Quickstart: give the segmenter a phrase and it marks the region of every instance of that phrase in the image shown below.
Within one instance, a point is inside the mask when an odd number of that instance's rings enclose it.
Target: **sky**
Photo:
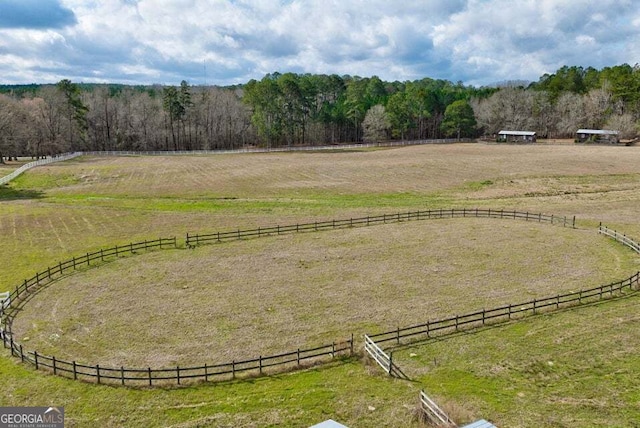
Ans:
[[[564,65],[602,68],[626,63],[632,65],[640,62],[640,1],[633,0],[252,0],[0,0],[0,84],[54,83],[64,79],[79,82],[176,85],[185,80],[192,85],[227,85],[244,83],[274,72],[377,76],[386,81],[418,80],[427,77],[478,86],[513,80],[537,81],[544,73],[552,73]]]

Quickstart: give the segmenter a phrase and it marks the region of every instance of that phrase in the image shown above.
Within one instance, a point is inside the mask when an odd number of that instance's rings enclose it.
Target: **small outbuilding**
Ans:
[[[501,130],[498,134],[498,142],[536,142],[536,132],[530,131],[517,131]]]
[[[579,129],[576,134],[576,142],[583,143],[595,142],[596,143],[600,143],[619,144],[619,131],[613,130],[606,130],[584,129]]]

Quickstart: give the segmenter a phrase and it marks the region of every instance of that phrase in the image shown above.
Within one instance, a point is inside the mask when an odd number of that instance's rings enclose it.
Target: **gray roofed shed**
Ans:
[[[619,143],[619,131],[615,130],[589,129],[578,129],[577,133],[577,141],[581,143],[586,142],[596,142],[615,143]]]
[[[524,142],[536,142],[536,132],[532,131],[505,130],[501,130],[498,134],[498,141],[503,141],[510,142],[508,141],[517,142],[517,141]]]

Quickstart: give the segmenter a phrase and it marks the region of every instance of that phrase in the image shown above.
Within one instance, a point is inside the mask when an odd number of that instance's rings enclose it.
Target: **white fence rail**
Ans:
[[[625,235],[617,232],[606,227],[600,224],[598,231],[600,233],[611,237],[617,241],[622,243],[623,245],[627,246],[636,252],[640,254],[640,244],[634,241]]]
[[[75,152],[73,153],[63,154],[55,157],[51,157],[44,159],[37,160],[23,165],[11,173],[1,178],[0,179],[0,185],[6,184],[17,177],[25,171],[34,167],[47,164],[68,160],[82,155],[82,152]]]
[[[9,307],[10,305],[10,292],[2,292],[4,293],[0,293],[0,314],[2,314],[5,308]]]
[[[343,145],[301,146],[292,146],[269,148],[255,148],[255,147],[236,149],[204,150],[180,151],[97,151],[77,152],[60,155],[28,163],[22,166],[7,176],[0,178],[0,185],[8,183],[25,171],[36,166],[62,161],[68,160],[81,155],[104,156],[159,156],[182,155],[206,155],[223,154],[246,153],[259,153],[280,152],[303,151],[342,150],[376,147],[390,147],[431,144],[449,144],[475,141],[471,139],[463,138],[465,139],[442,139],[422,140],[390,141],[374,143],[347,144]]]
[[[419,400],[420,398],[420,407],[431,423],[438,427],[446,427],[457,428],[457,426],[439,406],[422,391],[420,391]]]
[[[473,142],[474,140],[466,138],[461,139],[443,139],[391,141],[372,143],[343,144],[311,146],[288,146],[264,148],[254,147],[250,147],[235,149],[195,150],[187,151],[99,151],[92,151],[82,152],[86,155],[99,156],[160,156],[183,155],[206,155],[225,154],[248,153],[290,152],[295,151],[313,151],[336,150],[343,150],[379,147],[395,147],[415,145],[440,144],[449,144],[465,142]]]
[[[386,372],[391,375],[393,366],[392,354],[388,355],[371,339],[365,333],[364,337],[365,343],[365,350]]]

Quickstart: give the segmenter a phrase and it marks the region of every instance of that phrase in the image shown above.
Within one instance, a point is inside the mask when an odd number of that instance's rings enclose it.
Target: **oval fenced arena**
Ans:
[[[61,262],[35,274],[2,298],[2,329],[0,333],[4,347],[10,350],[12,355],[40,369],[73,379],[129,386],[163,386],[169,384],[180,385],[196,381],[217,381],[246,378],[306,367],[339,358],[352,356],[358,352],[353,333],[349,338],[318,346],[305,347],[281,353],[222,363],[165,367],[114,367],[107,364],[88,364],[44,354],[34,350],[27,350],[12,331],[13,322],[19,311],[38,291],[54,285],[56,281],[75,272],[99,266],[108,261],[149,251],[174,249],[184,246],[174,238],[160,238],[95,251]],[[516,219],[572,228],[576,228],[576,218],[515,211],[483,209],[439,209],[281,226],[201,234],[186,234],[184,247],[193,247],[203,244],[295,233],[362,227],[382,224],[453,218],[467,218]],[[412,340],[434,334],[446,334],[463,329],[479,327],[492,322],[514,319],[526,314],[534,314],[538,311],[551,310],[613,296],[628,290],[638,289],[638,273],[627,279],[614,283],[570,293],[558,293],[553,296],[442,319],[369,336],[377,343],[391,342],[398,344],[407,339]],[[610,236],[637,251],[638,245],[629,238],[600,227],[599,232]]]

